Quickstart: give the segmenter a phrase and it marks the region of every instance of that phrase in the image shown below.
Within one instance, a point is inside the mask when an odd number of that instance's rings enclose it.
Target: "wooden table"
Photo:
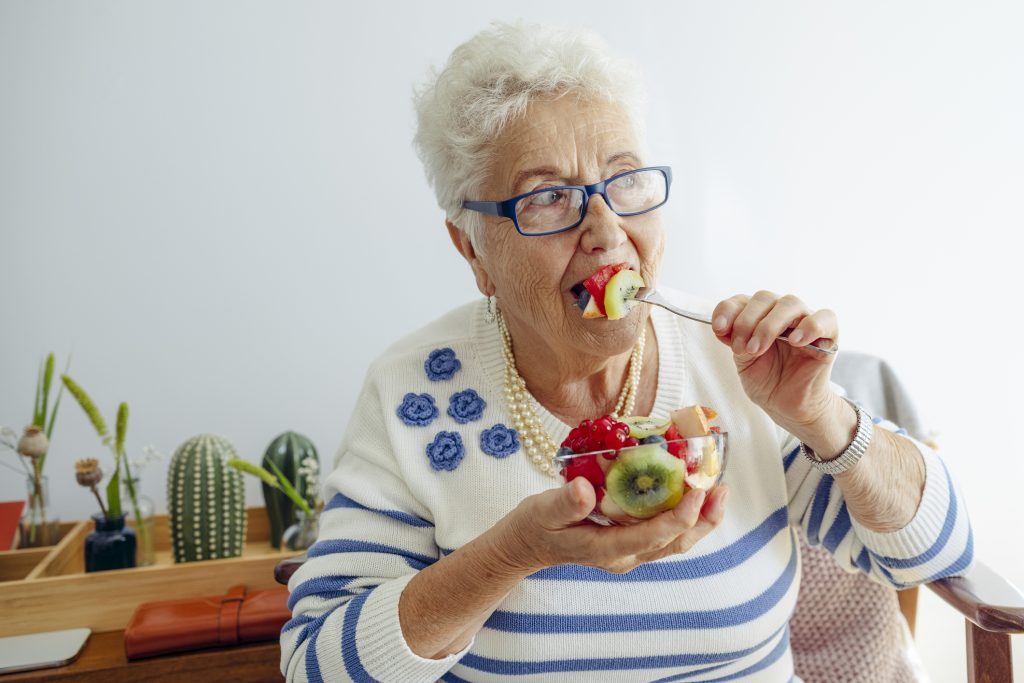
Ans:
[[[129,662],[125,657],[123,630],[92,634],[78,659],[69,666],[0,675],[0,683],[10,683],[26,681],[58,681],[62,683],[83,683],[100,681],[104,683],[170,683],[178,681],[236,681],[248,683],[278,683],[284,680],[279,671],[280,653],[279,643],[275,641],[150,658]]]

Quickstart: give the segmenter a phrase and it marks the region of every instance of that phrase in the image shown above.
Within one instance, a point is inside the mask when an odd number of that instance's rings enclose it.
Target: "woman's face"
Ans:
[[[580,351],[587,355],[609,355],[630,349],[649,315],[646,306],[636,306],[629,315],[618,321],[583,319],[571,289],[606,264],[623,263],[640,272],[646,284],[653,286],[665,243],[659,210],[636,216],[620,217],[613,213],[600,195],[592,195],[583,223],[573,230],[551,235],[528,237],[519,234],[510,219],[485,215],[483,247],[478,266],[485,271],[504,314],[541,335],[554,347]],[[547,186],[591,184],[628,170],[642,167],[649,161],[640,158],[640,141],[627,114],[616,105],[566,96],[553,101],[533,102],[520,119],[508,127],[495,142],[495,159],[482,198],[500,200]]]

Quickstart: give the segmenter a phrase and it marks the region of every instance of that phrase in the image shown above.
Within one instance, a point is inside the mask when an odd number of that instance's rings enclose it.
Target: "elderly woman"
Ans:
[[[657,284],[665,238],[659,207],[668,200],[671,174],[646,152],[638,121],[636,75],[588,34],[533,25],[496,25],[456,49],[445,68],[417,94],[417,145],[446,218],[450,238],[471,269],[484,300],[458,308],[389,348],[371,367],[327,487],[320,537],[290,584],[293,618],[282,631],[282,669],[288,680],[423,681],[556,681],[794,680],[787,627],[800,580],[794,524],[830,550],[841,565],[899,587],[963,571],[971,562],[970,529],[959,495],[937,455],[883,423],[879,427],[829,381],[832,356],[807,347],[817,340],[839,338],[835,314],[771,292],[734,296],[713,306],[713,327],[641,305],[620,320],[582,318],[573,292],[577,284],[606,264],[628,263],[650,285]],[[596,504],[595,490],[584,477],[562,483],[551,457],[574,424],[606,414],[664,416],[689,403],[713,406],[730,436],[730,462],[721,484],[708,492],[692,489],[676,507],[635,525],[606,527],[582,523]],[[702,303],[669,291],[677,303],[697,309]],[[790,327],[789,343],[775,340]]]

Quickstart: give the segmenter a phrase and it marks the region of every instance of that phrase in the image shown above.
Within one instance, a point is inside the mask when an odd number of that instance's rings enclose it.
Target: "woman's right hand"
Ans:
[[[571,563],[591,566],[615,573],[626,573],[639,565],[671,555],[686,552],[717,526],[723,518],[728,491],[728,485],[718,485],[705,494],[702,490],[690,490],[675,508],[634,524],[606,527],[581,523],[595,506],[596,495],[592,485],[584,478],[578,477],[560,488],[527,497],[488,534],[495,547],[491,549],[514,569],[528,573],[552,566]]]

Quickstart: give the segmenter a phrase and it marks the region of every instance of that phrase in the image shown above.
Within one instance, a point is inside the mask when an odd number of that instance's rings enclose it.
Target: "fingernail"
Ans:
[[[723,316],[718,316],[713,323],[713,328],[717,331],[723,331],[726,327],[727,323],[727,319]]]
[[[796,330],[788,335],[789,342],[795,344],[799,344],[804,338],[804,334],[801,330]]]
[[[751,338],[748,343],[746,349],[748,354],[755,354],[758,352],[760,345],[758,338]]]
[[[719,497],[718,506],[723,509],[727,502],[731,492],[731,488],[726,488]]]
[[[706,497],[706,491],[702,490],[698,490],[698,493],[695,497],[694,502],[694,506],[699,510],[702,506]]]

